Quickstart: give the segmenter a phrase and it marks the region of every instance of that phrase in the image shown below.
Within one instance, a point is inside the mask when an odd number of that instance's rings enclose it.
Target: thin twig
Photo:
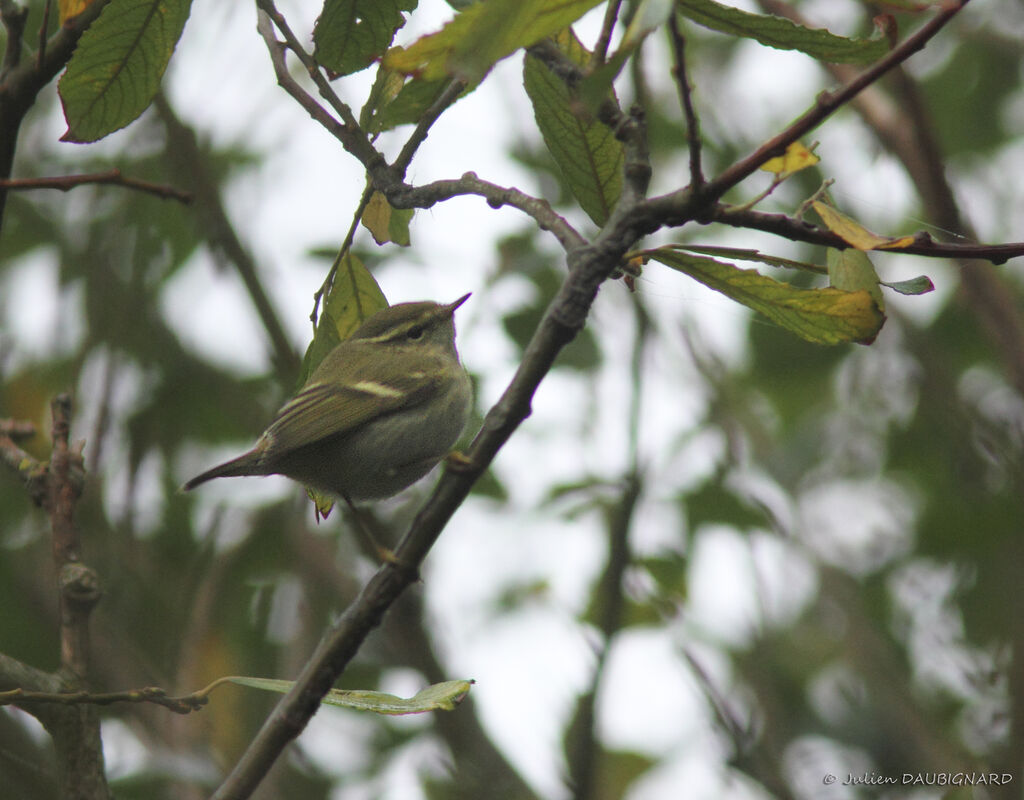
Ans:
[[[66,192],[78,186],[89,184],[111,184],[155,195],[164,199],[173,199],[185,204],[192,203],[193,197],[191,193],[171,186],[156,184],[124,176],[115,168],[105,172],[73,175],[33,178],[0,179],[0,187],[15,190],[52,189]]]
[[[775,234],[793,241],[800,241],[842,249],[850,247],[849,243],[828,230],[783,214],[769,213],[719,204],[709,216],[708,220],[742,228],[759,230]],[[927,231],[919,231],[913,235],[913,243],[899,248],[892,248],[887,251],[936,258],[981,259],[1000,265],[1011,258],[1024,256],[1024,242],[996,244],[948,242],[935,241]]]
[[[39,43],[37,51],[37,69],[41,69],[45,61],[47,42],[47,33],[52,3],[52,0],[46,0],[44,5],[42,18],[39,31]]]
[[[690,186],[696,190],[704,184],[704,178],[702,167],[702,142],[699,121],[692,101],[692,91],[687,72],[685,56],[685,38],[679,29],[677,17],[674,11],[669,17],[670,40],[673,52],[673,75],[675,79],[686,124],[686,131],[689,154]]]
[[[302,47],[301,43],[291,30],[284,17],[276,8],[272,0],[257,0],[257,7],[267,15],[284,37],[287,48],[297,56],[308,74],[317,87],[319,94],[331,105],[342,121],[347,143],[345,147],[368,167],[367,161],[379,156],[372,146],[369,139],[359,124],[350,107],[339,98],[311,54]],[[275,63],[275,71],[280,83],[281,75]],[[259,30],[266,41],[268,33],[263,30]],[[280,53],[281,64],[284,64],[283,49]],[[269,33],[271,41],[274,37],[272,30]]]
[[[88,619],[100,596],[97,577],[94,571],[81,563],[81,541],[78,529],[73,520],[74,508],[81,493],[84,476],[84,466],[80,445],[72,446],[70,442],[71,400],[69,395],[61,394],[51,402],[53,450],[48,472],[49,494],[46,510],[50,513],[53,558],[57,569],[60,594],[61,652],[61,668],[77,683],[84,683],[88,674],[89,656]]]
[[[458,179],[440,180],[417,187],[402,185],[383,189],[392,205],[399,208],[428,208],[439,202],[458,196],[475,195],[483,197],[491,207],[496,209],[508,205],[522,211],[535,220],[540,228],[551,232],[567,250],[581,246],[587,242],[566,220],[555,212],[547,201],[528,195],[514,187],[505,188],[481,179],[473,172],[467,172]]]
[[[589,67],[596,69],[604,64],[613,31],[618,18],[622,0],[611,0],[607,6],[601,30],[593,51]]]
[[[708,203],[716,200],[759,168],[768,159],[782,154],[786,147],[811,131],[865,88],[875,82],[892,69],[918,51],[936,34],[970,1],[960,0],[944,7],[931,19],[884,57],[837,90],[821,92],[812,107],[780,133],[767,141],[746,157],[736,162],[704,186],[701,195],[703,202]]]
[[[314,295],[314,306],[311,312],[310,317],[315,332],[318,321],[320,304],[323,298],[331,291],[339,268],[343,261],[345,255],[352,246],[356,232],[366,209],[375,190],[371,179],[368,177],[362,194],[343,242],[324,280]]]
[[[67,705],[110,705],[121,702],[150,703],[162,706],[176,713],[187,714],[200,709],[210,701],[204,691],[179,697],[169,697],[164,690],[158,687],[147,687],[141,689],[118,692],[100,693],[92,693],[84,691],[70,692],[45,692],[17,689],[0,693],[0,705],[14,705],[23,706],[32,703],[47,703]]]
[[[0,419],[0,436],[5,436],[10,438],[11,440],[16,441],[34,436],[36,432],[36,428],[33,423],[26,421],[10,419]]]
[[[257,29],[267,46],[279,85],[283,88],[318,122],[340,141],[345,149],[359,160],[369,172],[386,165],[383,156],[375,149],[349,108],[337,96],[310,56],[303,49],[278,11],[270,0],[256,0],[260,11],[258,16]],[[340,121],[333,116],[299,85],[288,69],[285,57],[285,49],[291,49],[300,59],[317,85],[320,92],[341,117]],[[277,40],[273,28],[275,24],[286,38],[286,44]]]
[[[421,116],[411,135],[395,160],[394,167],[399,177],[404,177],[407,170],[417,150],[426,138],[429,130],[443,112],[455,102],[465,89],[467,85],[464,80],[452,79],[431,105]]]

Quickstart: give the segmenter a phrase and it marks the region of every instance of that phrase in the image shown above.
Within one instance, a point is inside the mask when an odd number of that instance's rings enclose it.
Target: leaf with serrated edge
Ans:
[[[848,342],[869,343],[873,341],[885,320],[885,316],[867,291],[848,292],[833,288],[817,289],[804,289],[776,281],[753,270],[741,269],[732,264],[663,248],[641,251],[646,256],[674,269],[685,273],[711,288],[761,313],[781,326],[814,343],[831,345]]]
[[[161,79],[189,15],[190,0],[113,0],[82,36],[59,84],[59,92],[68,128],[61,141],[80,143],[94,142],[134,121],[149,105],[159,88]]]
[[[843,63],[866,64],[883,57],[889,49],[884,38],[851,38],[838,36],[824,29],[811,29],[779,16],[754,14],[708,0],[678,0],[677,7],[682,14],[697,23],[719,32],[753,39],[764,45],[778,49],[797,50],[825,63]]]
[[[355,255],[349,251],[342,255],[331,290],[324,299],[322,312],[313,337],[304,357],[299,382],[300,388],[326,355],[341,341],[351,336],[367,317],[388,305],[386,298],[372,275]]]
[[[315,60],[337,75],[347,75],[364,69],[388,49],[396,32],[405,22],[404,13],[416,9],[417,0],[326,0],[314,28]]]
[[[430,81],[451,74],[470,83],[480,80],[494,64],[522,47],[526,47],[568,26],[597,4],[600,0],[490,0],[468,6],[439,32],[423,37],[407,48],[394,48],[385,55],[384,64],[390,69]]]
[[[536,120],[546,145],[556,162],[576,200],[596,224],[603,225],[622,191],[623,147],[609,127],[587,115],[584,109],[575,108],[570,92],[563,82],[538,60],[528,55],[524,62],[524,85],[533,107]],[[577,63],[583,65],[589,60],[589,53],[568,29],[555,37],[560,49]]]

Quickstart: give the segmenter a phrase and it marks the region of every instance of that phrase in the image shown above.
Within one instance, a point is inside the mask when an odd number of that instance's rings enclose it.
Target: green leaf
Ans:
[[[641,0],[616,51],[607,58],[605,63],[584,77],[577,88],[579,98],[584,104],[589,112],[593,113],[612,89],[612,85],[627,61],[649,34],[664,24],[674,9],[674,0]]]
[[[112,0],[99,17],[84,33],[59,83],[59,91],[68,128],[61,141],[83,143],[95,141],[129,124],[145,110],[158,90],[161,79],[189,15],[191,0]]]
[[[424,113],[438,98],[450,82],[450,78],[445,77],[435,80],[413,79],[404,84],[393,98],[382,102],[379,108],[374,109],[366,128],[372,133],[377,133],[394,128],[399,125],[416,123]],[[469,87],[460,97],[473,90]]]
[[[468,6],[439,32],[423,37],[407,49],[395,48],[385,55],[384,64],[390,69],[429,80],[452,75],[472,84],[478,82],[494,64],[522,47],[526,47],[568,26],[601,0],[488,0]]]
[[[379,192],[374,192],[362,217],[362,223],[371,233],[376,243],[382,245],[390,241],[400,246],[406,247],[410,246],[409,225],[414,213],[414,209],[396,209],[391,206],[383,194]]]
[[[846,291],[866,290],[884,312],[884,300],[879,284],[879,278],[871,261],[865,252],[854,248],[840,250],[828,247],[827,258],[830,286]]]
[[[881,328],[885,317],[868,291],[843,291],[835,288],[803,289],[773,280],[753,270],[738,269],[735,265],[685,253],[669,248],[645,250],[641,254],[689,275],[713,289],[761,313],[781,326],[811,342],[831,345],[848,342],[871,343]]]
[[[314,58],[325,67],[340,76],[360,71],[384,54],[391,43],[395,33],[406,21],[402,11],[409,12],[416,8],[418,0],[326,0],[315,26],[313,36],[315,45]]]
[[[926,276],[922,275],[911,279],[900,281],[890,282],[880,281],[881,284],[901,294],[908,295],[918,295],[928,293],[934,290],[934,283]]]
[[[364,320],[380,309],[387,307],[388,303],[376,281],[360,260],[350,251],[346,251],[340,258],[333,284],[323,303],[322,311],[312,340],[306,351],[300,373],[299,387],[303,386],[310,375],[329,352],[343,340],[351,336]]]
[[[755,249],[736,248],[732,247],[708,245],[674,244],[675,249],[715,256],[722,256],[747,261],[754,261],[772,266],[804,270],[821,274],[827,274],[827,268],[819,265],[764,254]]]
[[[609,127],[591,117],[574,99],[565,83],[534,57],[527,55],[524,64],[524,85],[532,103],[536,120],[546,145],[556,162],[576,200],[596,224],[604,225],[622,190],[623,147]],[[570,30],[556,39],[561,49],[579,64],[585,65],[590,56]]]
[[[403,715],[442,710],[451,711],[466,697],[473,682],[469,680],[452,680],[429,686],[408,699],[377,691],[331,689],[322,700],[323,704],[388,715]],[[293,688],[294,681],[238,676],[225,679],[240,686],[286,694]]]
[[[829,230],[854,247],[861,250],[883,249],[898,250],[913,244],[915,240],[914,236],[891,237],[879,235],[867,229],[857,221],[825,202],[814,200],[811,205],[822,219]]]
[[[889,46],[882,36],[870,38],[844,37],[833,34],[824,29],[811,29],[778,16],[753,14],[709,0],[677,0],[677,9],[685,16],[701,25],[722,33],[753,39],[764,45],[778,49],[800,51],[822,62],[864,64],[874,61],[885,55]]]
[[[380,111],[394,101],[405,85],[405,76],[387,69],[381,64],[378,68],[368,99],[360,111],[359,122],[360,126],[372,133],[380,132],[375,123],[376,118]]]

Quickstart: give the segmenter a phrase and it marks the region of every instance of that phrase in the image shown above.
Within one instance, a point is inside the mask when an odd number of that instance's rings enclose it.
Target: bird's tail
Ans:
[[[266,474],[266,471],[261,469],[259,463],[259,455],[254,451],[250,451],[212,468],[189,480],[181,487],[181,491],[189,491],[202,484],[215,478],[260,475]]]

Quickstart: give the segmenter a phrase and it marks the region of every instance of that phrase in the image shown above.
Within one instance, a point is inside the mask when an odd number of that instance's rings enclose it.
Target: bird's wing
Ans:
[[[420,403],[434,392],[437,380],[427,371],[389,377],[387,384],[365,378],[355,380],[345,386],[315,381],[308,384],[293,398],[282,407],[264,435],[270,450],[278,454],[296,449],[330,437],[350,431],[374,419]]]

